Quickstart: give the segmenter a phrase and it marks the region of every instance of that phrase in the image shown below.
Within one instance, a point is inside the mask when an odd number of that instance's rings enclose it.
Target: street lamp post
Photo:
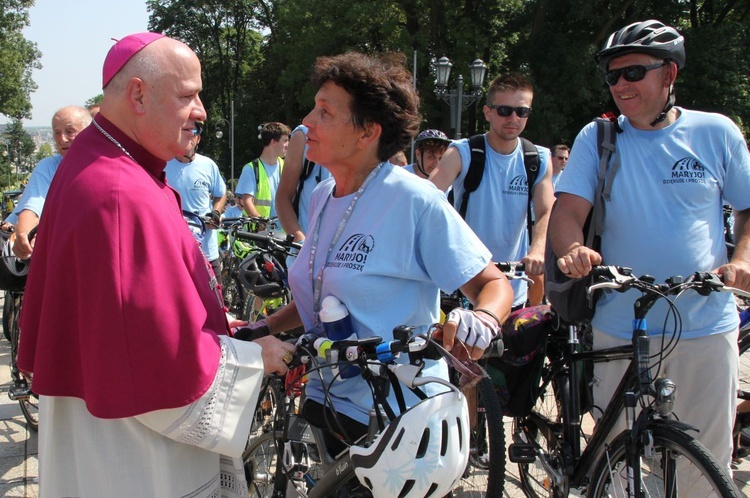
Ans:
[[[231,175],[230,185],[233,190],[235,188],[234,181],[234,120],[235,116],[234,109],[234,101],[232,100],[230,104],[230,119],[228,120],[224,118],[218,118],[222,123],[229,125],[230,134],[229,139],[230,153]],[[220,139],[224,136],[223,131],[218,124],[216,128],[215,136]]]
[[[477,59],[469,66],[471,81],[471,87],[468,93],[464,93],[464,80],[462,75],[459,75],[456,82],[456,89],[452,91],[447,90],[451,69],[453,65],[448,58],[444,56],[439,59],[435,64],[436,78],[436,83],[435,94],[450,105],[451,115],[451,127],[456,129],[455,138],[460,140],[461,136],[461,130],[462,110],[477,101],[482,95],[482,88],[487,70],[487,66],[481,59]]]

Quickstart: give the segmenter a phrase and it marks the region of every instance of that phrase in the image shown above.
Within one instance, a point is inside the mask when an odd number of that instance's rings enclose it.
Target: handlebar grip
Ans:
[[[268,244],[272,239],[272,237],[266,234],[259,234],[250,232],[242,231],[238,231],[234,234],[236,238],[245,240],[250,241],[264,243]]]
[[[513,272],[525,272],[525,264],[521,262],[496,262],[495,265],[498,269],[504,273]]]

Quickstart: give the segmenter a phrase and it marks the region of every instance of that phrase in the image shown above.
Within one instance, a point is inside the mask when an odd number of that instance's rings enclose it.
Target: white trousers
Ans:
[[[720,463],[728,469],[731,476],[732,434],[737,400],[738,376],[738,329],[727,333],[680,340],[675,349],[663,362],[658,372],[652,368],[652,376],[667,377],[676,383],[677,391],[673,413],[682,421],[696,428],[700,432],[689,432],[712,452]],[[594,400],[597,406],[604,410],[615,391],[629,363],[625,360],[595,364]],[[603,349],[627,344],[631,341],[613,337],[594,329],[594,349]],[[654,355],[661,351],[661,336],[651,336],[650,343],[651,365],[655,360]],[[615,436],[625,429],[624,414],[619,429],[613,432]],[[594,416],[599,418],[602,414],[595,409]]]

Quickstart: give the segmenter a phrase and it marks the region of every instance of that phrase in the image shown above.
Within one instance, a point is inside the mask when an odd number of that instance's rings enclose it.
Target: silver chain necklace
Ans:
[[[132,160],[135,161],[133,157],[124,147],[124,146],[120,143],[100,126],[96,121],[97,120],[92,120],[92,122],[99,131],[108,139],[122,151]]]
[[[205,255],[200,247],[200,243],[197,242],[191,233],[190,235],[199,247],[200,252],[203,257],[203,261],[209,278],[209,286],[216,296],[220,306],[223,308],[224,304],[222,295],[218,288],[218,278],[213,272],[212,268]],[[94,119],[92,122],[101,133],[122,151],[133,161],[137,162],[129,152],[124,147],[121,143],[120,143],[100,126]],[[169,199],[163,191],[161,192],[167,202],[173,209],[179,213],[179,211],[175,205]],[[184,228],[189,229],[186,223]]]

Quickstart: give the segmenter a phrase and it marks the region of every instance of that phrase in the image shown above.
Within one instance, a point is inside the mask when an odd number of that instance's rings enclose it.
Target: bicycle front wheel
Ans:
[[[27,398],[19,400],[21,410],[27,422],[27,427],[37,433],[39,426],[39,402],[38,395],[32,392],[31,392]]]
[[[461,481],[454,490],[454,496],[468,497],[501,496],[504,486],[506,461],[505,456],[505,437],[501,405],[491,379],[484,378],[477,384],[478,404],[477,424],[471,431],[471,454],[468,466]]]
[[[562,478],[557,484],[553,473],[563,476],[565,471],[564,451],[560,444],[562,425],[562,408],[567,401],[567,378],[557,378],[541,392],[531,413],[526,417],[516,417],[513,422],[513,442],[524,446],[531,445],[537,456],[532,463],[518,463],[520,484],[527,496],[534,498],[553,497],[563,497],[568,496],[567,479]]]
[[[705,447],[691,436],[670,425],[659,423],[649,427],[652,444],[647,446],[643,444],[644,438],[638,442],[636,449],[640,462],[640,481],[636,483],[638,496],[700,497],[715,497],[732,498],[741,496],[727,471],[723,469]],[[623,431],[602,455],[591,480],[589,497],[624,497],[629,496],[631,485],[628,480],[629,471],[627,460],[628,447],[632,444],[630,431]]]
[[[22,381],[16,365],[20,335],[19,319],[22,300],[21,294],[6,293],[5,299],[11,301],[8,315],[8,322],[11,345],[11,361],[12,377],[14,377],[14,384],[9,388],[12,390],[17,387],[22,389],[24,388],[28,389],[26,382]],[[28,395],[13,398],[18,400],[23,415],[27,423],[27,427],[34,432],[38,431],[39,423],[39,404],[38,395],[27,391]]]
[[[285,480],[285,476],[281,473],[277,473],[277,468],[280,464],[278,451],[279,445],[283,443],[281,432],[266,432],[253,440],[244,452],[242,457],[246,478],[250,492],[249,496],[256,498],[271,498],[274,494],[277,477]],[[286,487],[286,482],[282,488]]]
[[[738,412],[735,424],[736,437],[735,446],[735,456],[744,456],[750,446],[750,423],[747,422],[748,415],[741,416],[740,411],[746,412],[745,404],[750,403],[750,370],[750,329],[740,331],[739,346],[739,390],[741,394],[738,407]]]

